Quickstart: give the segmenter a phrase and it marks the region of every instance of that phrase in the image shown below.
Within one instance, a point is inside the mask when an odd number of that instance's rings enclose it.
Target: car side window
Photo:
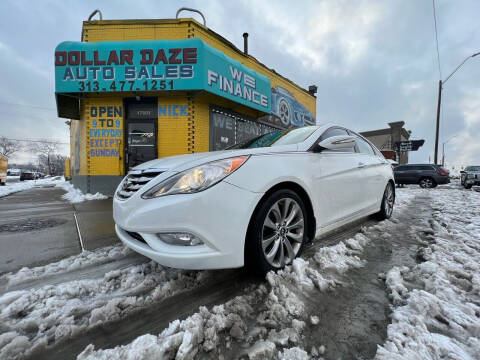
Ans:
[[[344,129],[334,127],[336,128],[330,128],[324,132],[321,136],[319,140],[319,142],[333,136],[349,136],[348,132]],[[329,150],[332,151],[351,152],[355,152],[355,151],[354,147],[353,147],[349,149],[333,150]]]
[[[407,169],[407,167],[405,166],[398,166],[394,168],[394,171],[406,171]]]
[[[356,137],[357,148],[358,147],[360,153],[362,153],[370,155],[376,155],[373,149],[367,141],[358,136],[354,136]]]
[[[431,166],[427,165],[421,165],[423,166],[419,166],[420,170],[423,170],[432,171],[435,169]]]

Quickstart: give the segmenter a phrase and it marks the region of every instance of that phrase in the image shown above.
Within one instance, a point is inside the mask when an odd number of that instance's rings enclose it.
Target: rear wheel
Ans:
[[[262,273],[266,273],[271,270],[277,270],[292,263],[295,258],[300,255],[304,245],[307,240],[307,212],[302,200],[296,193],[288,189],[282,189],[275,192],[264,201],[254,214],[247,236],[245,258],[247,265],[261,271]]]
[[[383,196],[382,201],[381,208],[379,212],[375,214],[375,217],[379,220],[383,220],[388,219],[392,216],[395,199],[395,195],[394,190],[392,183],[389,182],[386,187]]]
[[[431,178],[422,178],[419,183],[420,187],[423,188],[433,188],[437,186],[436,182]]]

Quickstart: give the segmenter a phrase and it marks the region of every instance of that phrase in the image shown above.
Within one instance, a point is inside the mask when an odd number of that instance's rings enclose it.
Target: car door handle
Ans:
[[[358,168],[362,168],[366,166],[366,164],[362,162],[359,162],[358,164]]]

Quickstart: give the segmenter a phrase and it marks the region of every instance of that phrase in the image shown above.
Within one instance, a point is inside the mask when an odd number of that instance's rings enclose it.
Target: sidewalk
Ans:
[[[63,199],[64,190],[53,187],[40,187],[19,192],[0,198],[0,274],[6,272],[17,270],[25,266],[31,267],[41,265],[82,252],[82,246],[78,234],[75,219],[76,214],[84,249],[89,250],[113,244],[118,241],[115,235],[112,214],[112,199],[88,201],[74,205]]]

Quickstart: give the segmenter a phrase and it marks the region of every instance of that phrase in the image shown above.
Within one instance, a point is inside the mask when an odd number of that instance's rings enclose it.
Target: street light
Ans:
[[[458,136],[458,134],[454,135],[447,140],[448,141],[443,142],[442,147],[442,166],[446,165],[445,164],[445,149],[444,147],[446,143],[447,143],[454,138]]]
[[[436,128],[435,145],[434,160],[434,164],[437,164],[438,156],[438,145],[439,135],[440,115],[441,103],[441,99],[443,84],[445,84],[464,63],[469,59],[474,57],[478,55],[480,55],[480,52],[477,52],[468,57],[456,67],[454,71],[443,81],[439,79],[439,89],[438,100],[437,109]]]

